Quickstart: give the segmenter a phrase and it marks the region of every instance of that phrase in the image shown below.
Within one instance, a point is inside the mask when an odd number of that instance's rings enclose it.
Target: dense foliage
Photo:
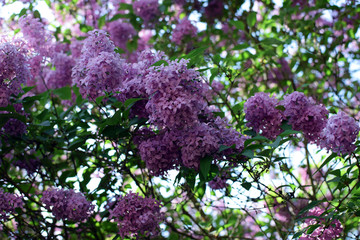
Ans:
[[[11,16],[0,19],[0,209],[0,239],[278,239],[360,239],[360,159],[359,124],[360,82],[358,71],[360,55],[359,45],[360,5],[358,1],[311,0],[307,1],[236,0],[0,0],[0,12],[11,10]]]

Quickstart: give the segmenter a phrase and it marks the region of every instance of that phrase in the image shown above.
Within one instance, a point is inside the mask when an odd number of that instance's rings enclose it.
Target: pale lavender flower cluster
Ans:
[[[49,53],[51,46],[52,48],[52,37],[50,33],[45,29],[45,25],[41,22],[39,18],[35,18],[31,15],[25,15],[21,17],[20,18],[18,23],[21,30],[25,39],[27,40],[29,47],[33,48],[42,56],[49,56],[50,52]]]
[[[198,72],[191,69],[187,69],[187,60],[183,59],[178,62],[176,61],[171,61],[168,66],[153,67],[150,72],[145,78],[145,84],[146,92],[150,97],[150,98],[146,106],[149,116],[150,121],[159,126],[166,126],[170,128],[181,128],[196,122],[198,118],[197,114],[207,106],[206,102],[204,98],[205,92],[208,91],[198,78]]]
[[[285,108],[284,114],[288,119],[290,125],[292,125],[293,130],[299,131],[303,131],[305,136],[310,142],[319,143],[320,139],[320,134],[323,129],[326,125],[327,121],[328,110],[322,105],[317,105],[311,98],[307,98],[303,93],[296,91],[284,97],[282,104]]]
[[[148,25],[155,19],[160,15],[159,6],[158,0],[138,0],[133,3],[133,8],[136,15],[137,15],[144,20],[144,24],[147,25]]]
[[[252,128],[258,133],[270,139],[274,139],[282,132],[281,125],[282,121],[284,117],[281,110],[275,108],[279,105],[278,99],[271,97],[267,93],[259,92],[253,96],[248,99],[244,105],[245,115],[246,120],[248,121],[247,126]]]
[[[115,221],[118,222],[119,234],[121,238],[128,237],[134,237],[138,238],[145,237],[153,237],[159,235],[159,225],[164,219],[164,215],[160,211],[162,206],[160,202],[154,199],[145,197],[145,199],[137,194],[131,192],[123,196],[119,197],[115,206],[112,210],[109,210],[110,214],[109,218],[115,218]]]
[[[197,29],[191,22],[191,21],[186,18],[184,18],[178,23],[173,31],[173,33],[171,41],[179,45],[180,45],[185,37],[189,37],[191,38],[195,37],[197,33]]]
[[[53,188],[48,190],[44,191],[41,200],[44,205],[45,203],[45,208],[53,213],[56,219],[66,219],[78,222],[85,220],[90,217],[95,206],[90,203],[92,202],[87,201],[85,197],[82,193],[76,193],[73,189],[68,190],[58,189]]]
[[[104,95],[104,91],[110,92],[115,91],[119,86],[123,77],[124,72],[123,70],[124,60],[120,58],[120,55],[114,52],[115,47],[113,42],[110,40],[105,31],[99,30],[96,30],[89,32],[89,36],[84,42],[84,44],[80,58],[77,62],[72,71],[73,84],[77,84],[80,90],[80,93],[84,96],[88,96],[93,99],[99,96]]]
[[[341,153],[343,154],[350,153],[354,151],[356,147],[354,143],[358,135],[360,128],[358,124],[353,118],[344,113],[345,112],[340,111],[339,113],[329,118],[326,126],[321,133],[321,137],[322,141],[321,140],[320,146],[327,149],[337,153]]]
[[[3,191],[3,189],[0,189],[0,220],[5,221],[7,221],[9,217],[9,214],[13,214],[14,213],[16,208],[20,208],[23,207],[23,202],[22,197],[6,192]]]
[[[339,237],[343,230],[343,228],[339,220],[334,220],[330,223],[326,225],[324,224],[326,223],[324,218],[320,217],[324,212],[320,207],[316,207],[308,211],[307,217],[308,216],[313,216],[318,217],[320,218],[307,218],[304,223],[302,227],[305,228],[311,225],[321,224],[320,225],[320,226],[314,230],[311,234],[305,234],[305,233],[298,239],[301,240],[331,240],[336,239]]]
[[[1,106],[6,106],[8,103],[10,95],[13,94],[18,95],[21,91],[21,84],[27,82],[31,77],[31,75],[27,57],[26,56],[26,51],[24,46],[24,42],[19,40],[15,40],[12,42],[6,42],[3,38],[0,42],[0,81],[1,102]]]
[[[115,45],[125,50],[127,49],[127,42],[137,36],[137,32],[134,28],[130,23],[119,20],[118,21],[114,21],[110,22],[107,26],[107,31],[109,32],[111,40],[115,43]]]

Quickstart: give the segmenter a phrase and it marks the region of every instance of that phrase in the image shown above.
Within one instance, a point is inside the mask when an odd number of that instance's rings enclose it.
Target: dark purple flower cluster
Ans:
[[[80,93],[84,96],[88,96],[93,100],[99,96],[104,95],[104,91],[110,92],[114,91],[118,88],[122,81],[124,72],[123,70],[124,60],[120,58],[120,55],[114,52],[115,46],[104,31],[100,30],[96,30],[89,32],[90,36],[84,41],[84,45],[82,49],[81,56],[72,70],[73,84],[77,84],[80,90]]]
[[[337,153],[341,153],[343,154],[350,153],[354,151],[356,147],[354,143],[358,135],[360,128],[358,124],[353,118],[344,113],[341,110],[338,114],[331,117],[329,119],[326,126],[321,133],[321,141],[320,146],[327,149]]]
[[[133,8],[136,15],[137,15],[144,20],[144,24],[147,25],[148,25],[155,19],[160,15],[159,6],[158,0],[138,0],[133,3]]]
[[[20,136],[26,132],[27,127],[25,123],[18,119],[12,118],[10,118],[4,125],[1,130],[0,133],[4,133],[7,135],[16,136]],[[24,112],[22,104],[14,104],[14,106],[16,113],[23,115],[25,115],[25,110]]]
[[[173,33],[171,41],[179,45],[181,44],[183,39],[186,37],[191,37],[191,38],[195,37],[197,33],[197,29],[191,22],[191,21],[186,18],[183,18],[176,26],[174,30],[173,29]]]
[[[8,193],[3,191],[3,189],[0,189],[0,220],[7,221],[9,216],[7,215],[14,213],[16,208],[20,208],[23,206],[23,202],[22,197],[18,196],[14,194]]]
[[[259,92],[253,96],[248,99],[244,105],[245,117],[248,122],[247,126],[251,127],[258,133],[270,139],[275,139],[282,131],[281,127],[280,127],[284,117],[281,110],[275,108],[279,105],[278,99],[271,97],[267,93]]]
[[[310,142],[319,143],[320,139],[320,134],[323,129],[326,125],[327,121],[328,110],[322,105],[317,105],[311,98],[307,98],[303,93],[296,91],[284,97],[282,104],[285,108],[284,114],[288,119],[289,123],[294,130],[303,132],[305,136]]]
[[[76,193],[73,189],[68,190],[58,189],[50,189],[45,191],[44,190],[41,200],[45,206],[46,209],[52,212],[56,219],[66,219],[78,222],[85,220],[90,216],[95,206],[90,203],[92,202],[87,201],[85,197],[82,193]]]
[[[162,206],[160,202],[154,199],[150,198],[144,198],[134,193],[130,193],[124,196],[119,197],[115,206],[112,210],[109,210],[110,214],[109,218],[115,218],[116,223],[118,221],[119,233],[122,238],[127,237],[134,237],[138,238],[145,237],[153,237],[159,234],[159,225],[164,219],[164,215],[160,211]]]
[[[334,220],[329,224],[325,226],[325,219],[321,217],[320,217],[324,212],[325,211],[318,207],[316,207],[308,211],[307,217],[308,216],[313,216],[318,217],[320,218],[307,218],[304,223],[302,227],[305,228],[311,225],[321,224],[320,225],[320,226],[314,230],[311,234],[305,234],[305,233],[298,239],[301,240],[331,240],[339,238],[343,230],[343,228],[339,220]]]
[[[211,23],[214,22],[214,19],[219,18],[223,15],[224,11],[224,1],[220,0],[210,0],[208,1],[208,5],[205,9],[205,16],[207,17],[207,21]]]
[[[215,190],[219,189],[223,189],[227,187],[229,185],[226,183],[227,179],[228,178],[226,178],[222,176],[223,177],[216,176],[213,180],[209,181],[209,183],[208,183],[210,188]]]

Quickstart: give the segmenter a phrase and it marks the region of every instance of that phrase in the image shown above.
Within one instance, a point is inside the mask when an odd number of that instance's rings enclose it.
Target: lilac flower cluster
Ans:
[[[277,68],[273,68],[267,75],[269,81],[274,82],[279,82],[293,78],[293,74],[289,65],[288,61],[284,58],[280,58],[278,61],[279,64],[281,64],[281,67]]]
[[[205,9],[205,15],[207,18],[208,22],[212,23],[213,21],[214,23],[214,19],[219,18],[223,15],[224,11],[224,2],[221,0],[209,0],[208,3],[208,5]]]
[[[210,188],[215,190],[219,189],[223,189],[227,187],[229,185],[226,182],[227,180],[228,179],[223,176],[222,177],[216,176],[213,180],[209,181],[209,183],[208,183]]]
[[[109,23],[107,26],[107,31],[109,32],[111,40],[115,43],[115,45],[125,50],[128,49],[126,45],[129,40],[134,38],[138,34],[132,25],[132,24],[118,20],[119,21],[114,21]]]
[[[73,84],[77,84],[80,90],[80,93],[84,96],[88,96],[93,99],[104,94],[104,91],[110,92],[115,91],[119,86],[123,77],[124,72],[123,70],[124,60],[120,58],[120,55],[114,52],[115,47],[113,42],[110,40],[105,31],[99,30],[95,30],[90,32],[89,31],[89,36],[84,42],[80,58],[77,62],[72,71]]]
[[[303,131],[304,135],[310,142],[319,143],[320,139],[320,134],[323,129],[326,125],[327,121],[328,110],[322,105],[317,105],[311,98],[307,98],[303,93],[296,91],[284,97],[282,104],[285,108],[284,114],[288,119],[290,125],[292,125],[293,129],[299,131]]]
[[[164,215],[159,211],[162,206],[159,201],[151,198],[144,198],[134,193],[130,193],[124,196],[119,197],[115,206],[112,210],[109,210],[110,214],[109,219],[114,218],[118,223],[119,230],[119,234],[122,238],[127,237],[134,237],[138,238],[145,237],[153,237],[159,234],[159,225],[164,219]]]
[[[354,143],[358,135],[360,128],[353,118],[344,113],[341,110],[338,114],[331,117],[329,119],[326,126],[321,133],[321,138],[322,140],[320,144],[321,147],[326,148],[335,152],[344,154],[353,152],[356,147]]]
[[[160,15],[159,6],[158,0],[138,0],[133,3],[133,7],[135,14],[142,18],[144,20],[144,24],[147,25],[148,25],[155,19]]]
[[[45,29],[45,25],[41,22],[39,18],[35,18],[31,15],[25,15],[21,17],[20,18],[18,23],[24,37],[27,41],[29,47],[34,49],[42,56],[49,56],[50,52],[50,48],[52,47],[52,37],[50,33]]]
[[[320,218],[310,218],[306,219],[302,227],[305,228],[311,225],[321,224],[320,225],[320,226],[314,230],[311,234],[305,234],[305,233],[298,239],[301,240],[329,240],[336,239],[339,237],[343,230],[343,228],[339,220],[333,220],[330,224],[326,225],[325,224],[325,219],[321,217],[324,212],[325,211],[318,207],[316,207],[308,211],[307,217],[308,216],[313,216],[318,217]]]
[[[19,40],[15,40],[12,42],[6,42],[3,38],[0,41],[0,90],[2,97],[1,106],[7,105],[11,94],[18,95],[21,91],[21,84],[27,82],[31,77],[30,70],[27,57],[26,56],[27,52],[23,42]]]
[[[10,118],[4,125],[1,130],[0,133],[5,133],[6,135],[15,136],[20,136],[26,132],[27,127],[25,123],[18,119],[12,118]],[[25,110],[24,112],[22,104],[14,104],[14,106],[16,113],[23,115],[25,115]]]
[[[248,99],[244,105],[245,117],[248,122],[247,126],[251,127],[257,132],[270,139],[274,139],[282,132],[281,125],[282,121],[284,117],[281,111],[275,108],[280,104],[274,97],[270,97],[267,93],[259,92],[253,96]]]
[[[186,18],[184,18],[178,23],[173,31],[173,33],[171,41],[179,45],[181,44],[183,39],[186,37],[191,37],[191,38],[195,37],[197,33],[197,29],[191,22],[191,21]]]
[[[48,190],[44,191],[41,200],[45,206],[46,209],[52,212],[56,219],[66,219],[78,222],[87,219],[91,214],[95,206],[90,203],[92,202],[87,201],[85,197],[82,193],[76,193],[73,189],[68,190],[58,189],[53,188]]]
[[[55,70],[49,70],[46,75],[45,77],[45,81],[49,89],[53,89],[60,88],[66,86],[68,86],[72,84],[72,80],[71,76],[72,72],[72,69],[75,64],[75,62],[72,57],[67,55],[63,53],[56,53],[52,59],[52,63],[55,68]]]
[[[9,216],[7,215],[14,213],[16,208],[20,208],[23,206],[23,202],[22,197],[18,196],[14,194],[8,193],[3,191],[3,189],[0,189],[0,220],[5,221],[7,221]]]

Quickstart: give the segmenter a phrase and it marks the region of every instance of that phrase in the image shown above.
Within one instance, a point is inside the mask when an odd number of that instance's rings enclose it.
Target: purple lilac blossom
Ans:
[[[110,214],[109,218],[115,218],[115,221],[118,222],[119,234],[121,238],[130,237],[134,237],[138,238],[145,237],[153,237],[159,235],[159,225],[164,219],[164,215],[159,211],[162,206],[160,202],[152,198],[142,197],[137,194],[131,192],[125,196],[121,196],[117,199],[117,203],[113,209],[109,210]]]
[[[285,107],[284,115],[288,118],[289,124],[292,125],[293,130],[299,131],[303,131],[304,135],[310,142],[319,143],[320,139],[320,134],[323,129],[326,125],[328,112],[326,108],[322,105],[316,105],[314,101],[310,98],[308,98],[302,93],[296,91],[284,97],[284,99],[281,104]]]
[[[0,133],[2,132],[6,134],[7,135],[14,136],[18,136],[16,137],[23,135],[26,131],[27,127],[25,123],[18,119],[12,118],[11,118],[3,125],[2,130]],[[16,113],[23,115],[25,115],[22,104],[14,104],[14,106]]]
[[[208,5],[205,9],[205,15],[207,18],[208,22],[212,23],[213,21],[214,23],[214,19],[219,18],[223,15],[224,9],[224,4],[223,0],[209,0],[208,3]]]
[[[51,54],[52,40],[52,36],[49,32],[45,30],[45,26],[42,22],[41,23],[39,18],[34,18],[33,16],[29,15],[25,15],[19,18],[19,27],[21,30],[25,39],[26,39],[29,46],[30,47],[34,49],[42,56],[48,56]]]
[[[192,126],[188,131],[182,130],[181,132],[179,145],[181,148],[181,160],[183,165],[189,168],[192,168],[198,170],[200,165],[200,160],[207,155],[212,155],[218,150],[219,146],[219,141],[216,137],[214,133],[215,133],[215,129],[211,128],[208,124],[201,123]]]
[[[172,61],[166,66],[152,67],[150,73],[146,75],[145,82],[146,93],[150,96],[150,98],[146,106],[149,116],[150,121],[155,124],[161,126],[166,126],[170,128],[180,128],[186,125],[197,122],[199,110],[200,111],[205,108],[207,104],[203,96],[208,90],[202,82],[200,82],[198,73],[195,70],[187,69],[188,60],[182,59],[179,61]]]
[[[153,21],[160,15],[159,6],[158,0],[138,0],[133,3],[133,8],[136,15],[137,15],[144,20],[144,24],[147,25],[148,25]]]
[[[212,180],[208,182],[210,183],[208,183],[210,188],[215,190],[219,189],[223,189],[227,187],[229,184],[226,183],[227,179],[225,177],[221,177],[217,176]]]
[[[114,52],[115,47],[112,41],[110,40],[105,32],[101,30],[94,30],[89,33],[90,35],[84,42],[80,58],[72,70],[73,84],[77,84],[80,90],[80,93],[84,96],[89,96],[92,100],[104,94],[104,91],[110,92],[115,91],[119,88],[123,79],[124,72],[123,70],[124,60],[120,58],[120,55]]]
[[[58,189],[53,188],[48,190],[44,191],[41,200],[45,205],[46,209],[52,212],[56,219],[61,219],[65,220],[66,219],[78,222],[85,220],[90,217],[95,206],[90,203],[92,202],[87,201],[85,197],[82,193],[76,193],[73,189],[68,190]]]
[[[197,29],[191,22],[191,21],[186,18],[183,18],[176,26],[174,30],[173,29],[173,33],[171,41],[177,44],[178,45],[180,45],[185,37],[195,38],[193,37],[195,37],[197,33]]]
[[[26,56],[27,52],[24,46],[24,42],[19,40],[15,40],[12,42],[4,42],[4,39],[0,39],[0,87],[4,90],[10,95],[13,94],[18,95],[21,91],[21,84],[26,83],[31,77],[31,75],[27,57]]]
[[[114,42],[114,44],[124,50],[128,49],[127,48],[127,42],[137,36],[137,33],[133,26],[130,23],[121,21],[122,20],[116,20],[118,21],[113,21],[108,24],[107,29],[110,35],[110,39]]]
[[[338,114],[331,117],[329,119],[326,126],[321,133],[321,141],[320,146],[327,149],[337,153],[347,154],[353,152],[356,147],[354,143],[358,135],[360,129],[358,123],[351,117],[343,112],[341,110]]]
[[[274,97],[270,97],[268,93],[259,92],[253,96],[248,99],[244,105],[245,113],[245,117],[248,122],[247,125],[248,127],[252,127],[256,132],[270,139],[274,139],[282,132],[281,125],[282,121],[284,117],[282,113],[279,109],[276,109],[279,103]]]
[[[8,105],[10,102],[9,97],[10,99],[10,95],[9,92],[10,92],[6,86],[0,85],[0,107],[4,107],[8,106]]]
[[[0,220],[5,221],[7,221],[9,217],[8,215],[14,213],[16,208],[20,208],[22,207],[24,203],[23,202],[22,197],[6,192],[5,193],[3,189],[0,189]]]
[[[169,132],[166,132],[150,137],[140,142],[138,147],[140,152],[141,159],[146,162],[146,166],[152,175],[155,176],[164,175],[168,170],[175,169],[179,162],[180,155],[178,146],[176,144],[176,136],[175,136]]]
[[[343,230],[343,228],[339,220],[335,219],[336,220],[331,221],[331,223],[325,226],[326,220],[320,216],[325,212],[321,208],[317,207],[316,207],[308,211],[307,217],[308,216],[314,216],[319,217],[321,218],[314,219],[316,218],[308,218],[304,220],[306,221],[302,224],[302,228],[305,228],[311,225],[321,224],[320,225],[320,226],[314,230],[311,234],[305,234],[305,233],[298,239],[301,240],[331,240],[336,239],[339,237]]]
[[[46,75],[45,77],[45,81],[49,89],[54,89],[63,87],[68,86],[70,86],[72,82],[71,73],[72,75],[72,69],[75,64],[75,62],[72,57],[67,55],[63,53],[56,53],[52,59],[52,62],[53,66],[57,69],[53,70],[49,70]]]

